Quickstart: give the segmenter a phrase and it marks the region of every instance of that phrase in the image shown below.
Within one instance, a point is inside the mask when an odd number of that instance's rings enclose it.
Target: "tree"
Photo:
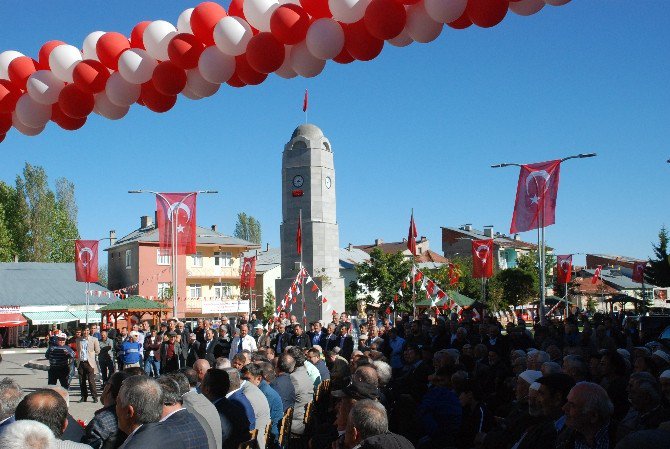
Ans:
[[[369,261],[356,266],[356,270],[358,275],[358,283],[363,286],[369,291],[379,291],[381,300],[383,310],[390,304],[403,282],[411,272],[412,262],[399,252],[394,254],[385,254],[378,247],[371,252]],[[412,309],[411,286],[411,282],[408,282],[403,292],[403,297],[398,298],[397,310],[402,311],[409,311]]]
[[[509,268],[498,272],[494,277],[496,285],[501,289],[501,308],[509,306],[516,306],[525,304],[531,301],[536,295],[536,293],[533,276],[526,271],[519,268]]]
[[[658,233],[659,243],[657,244],[652,244],[655,257],[654,259],[650,258],[649,263],[645,271],[645,280],[650,284],[660,287],[666,287],[670,286],[670,261],[668,251],[668,244],[669,238],[667,230],[663,225]]]
[[[238,215],[234,233],[235,237],[252,242],[260,245],[262,236],[260,222],[252,216],[248,215],[241,211]]]
[[[273,316],[275,312],[276,308],[276,300],[275,296],[272,291],[269,287],[266,290],[264,297],[264,302],[263,307],[261,311],[264,320],[266,321],[270,320]]]
[[[1,202],[0,204],[0,262],[11,262],[15,253],[14,252],[13,244],[10,232],[6,222],[4,208]]]
[[[48,239],[47,243],[50,248],[50,252],[48,261],[53,262],[72,262],[74,257],[73,240],[79,238],[79,234],[75,222],[70,221],[69,213],[61,203],[57,202],[54,207],[54,211],[51,220],[51,226],[49,230]]]
[[[345,289],[345,311],[352,313],[357,310],[358,296],[360,289],[359,285],[356,281],[352,281]]]
[[[103,285],[101,286],[107,287],[108,285],[108,267],[107,265],[103,265],[98,267],[98,284]]]

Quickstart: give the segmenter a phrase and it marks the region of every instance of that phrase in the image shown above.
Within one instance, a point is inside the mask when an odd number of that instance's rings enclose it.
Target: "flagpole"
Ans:
[[[299,210],[299,223],[301,236],[300,245],[300,272],[299,272],[301,288],[301,299],[303,314],[303,328],[306,333],[306,310],[305,306],[304,285],[304,277],[302,276],[303,266],[303,261],[302,238],[302,207]]]
[[[566,322],[569,315],[569,309],[568,290],[568,284],[569,283],[565,282],[565,298],[566,316]],[[567,281],[567,276],[566,279]]]
[[[90,303],[89,296],[90,284],[88,281],[86,284],[86,309],[85,314],[86,324],[87,328],[89,324],[89,301]]]

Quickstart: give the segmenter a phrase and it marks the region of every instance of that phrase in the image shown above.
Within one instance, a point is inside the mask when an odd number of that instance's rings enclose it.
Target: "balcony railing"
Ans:
[[[203,267],[187,267],[187,278],[239,278],[240,276],[240,269],[237,267],[209,266]]]

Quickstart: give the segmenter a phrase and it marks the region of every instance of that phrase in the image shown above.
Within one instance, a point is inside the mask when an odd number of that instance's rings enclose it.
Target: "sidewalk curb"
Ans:
[[[46,365],[38,362],[38,360],[45,360],[46,362],[46,359],[33,359],[35,360],[31,360],[25,364],[24,363],[24,367],[31,369],[41,370],[44,371],[48,371],[49,369],[49,365]]]
[[[32,348],[26,349],[19,348],[15,349],[8,349],[0,350],[0,354],[4,355],[7,354],[35,354],[42,353],[46,352],[46,348]]]

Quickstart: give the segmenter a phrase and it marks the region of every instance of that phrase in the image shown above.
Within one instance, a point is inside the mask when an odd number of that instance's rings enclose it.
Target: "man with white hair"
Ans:
[[[17,382],[11,378],[7,377],[0,381],[0,437],[7,427],[15,421],[14,413],[23,396],[23,391]]]
[[[528,353],[527,360],[527,369],[531,370],[540,371],[543,363],[550,361],[550,357],[548,353],[544,351],[537,350],[533,350]]]
[[[36,421],[25,420],[14,422],[8,426],[5,432],[0,435],[0,446],[4,449],[53,449],[56,445],[56,439],[50,429],[45,425]]]
[[[579,382],[571,390],[567,397],[567,401],[563,408],[566,419],[565,424],[572,432],[566,441],[559,441],[564,448],[609,448],[614,446],[615,427],[612,423],[611,419],[614,409],[613,405],[604,388],[595,383],[587,382]]]

